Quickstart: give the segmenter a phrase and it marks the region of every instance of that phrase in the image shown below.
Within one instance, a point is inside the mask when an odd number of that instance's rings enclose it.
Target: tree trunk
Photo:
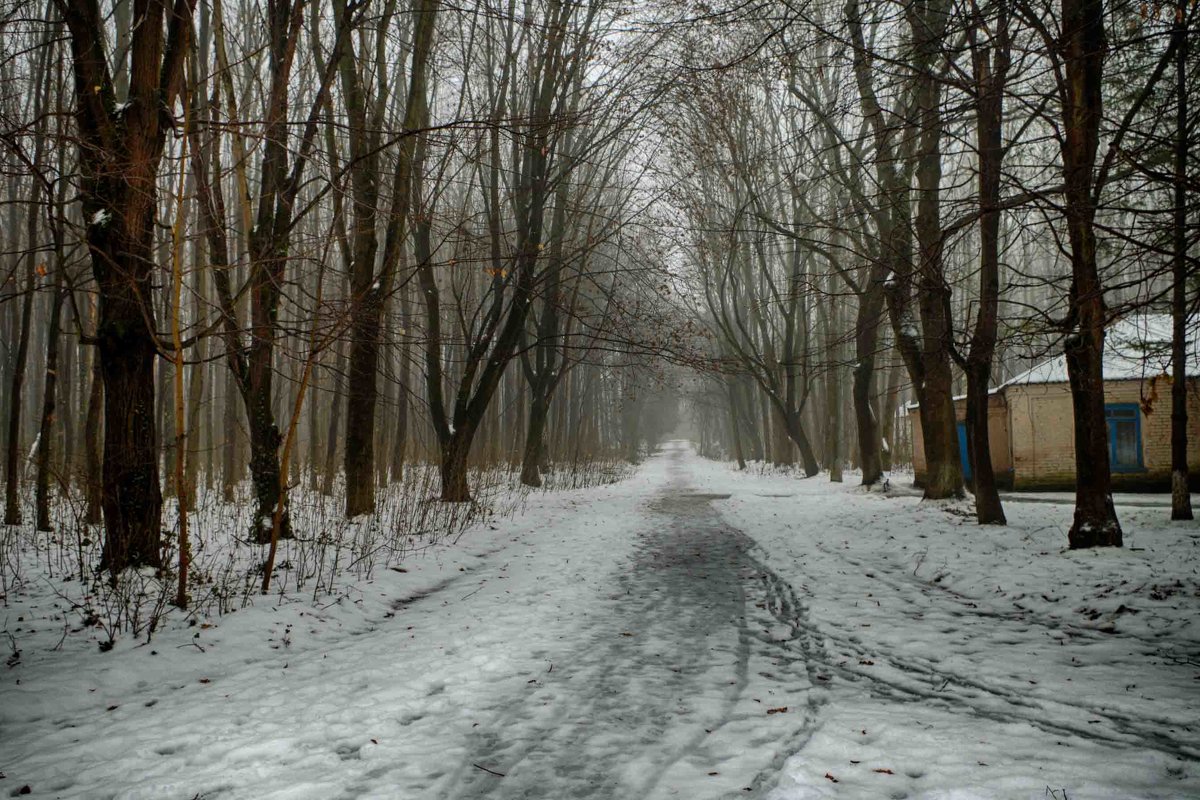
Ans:
[[[471,502],[468,475],[468,458],[474,431],[469,429],[463,429],[455,432],[441,448],[440,478],[441,482],[441,501],[446,502]]]
[[[549,408],[549,398],[534,387],[530,387],[533,395],[529,411],[522,465],[521,480],[522,484],[533,487],[542,487],[540,468],[543,459],[544,443],[544,434]]]
[[[727,385],[731,436],[734,453],[739,470],[745,470],[747,465],[744,452],[739,420],[738,405],[735,379],[730,378],[726,380]]]
[[[398,260],[385,257],[383,270],[376,274],[378,243],[376,223],[379,200],[379,164],[378,127],[373,117],[368,125],[367,96],[360,76],[352,34],[342,49],[338,63],[342,97],[347,118],[353,207],[352,260],[349,271],[353,316],[350,328],[350,346],[344,467],[346,482],[345,515],[350,518],[375,511],[375,420],[378,395],[378,371],[381,317],[385,298],[390,289],[392,268]],[[409,190],[404,162],[411,159],[411,145],[405,141],[400,157],[404,174],[395,194],[401,201],[402,208],[393,209],[393,214],[407,216]],[[346,0],[335,0],[333,5],[341,25],[349,25]],[[416,128],[411,117],[406,117],[405,130]],[[410,74],[423,77],[423,68],[418,65]],[[392,247],[402,247],[401,242],[388,242]],[[414,51],[414,59],[420,59],[421,53]]]
[[[1176,81],[1177,109],[1173,230],[1172,369],[1171,457],[1172,461],[1172,520],[1192,520],[1193,516],[1190,494],[1188,457],[1187,360],[1186,326],[1187,322],[1187,168],[1188,154],[1187,55],[1186,2],[1179,0],[1173,34],[1176,41]]]
[[[104,388],[98,353],[93,351],[91,358],[92,363],[84,439],[86,466],[86,522],[90,524],[98,524],[102,522],[102,508],[103,500],[102,451],[103,419],[102,415]]]
[[[826,459],[831,482],[843,482],[843,469],[841,431],[841,375],[835,370],[830,370],[826,385],[826,409],[827,425],[825,447]]]
[[[98,344],[104,387],[104,431],[102,493],[106,535],[101,565],[115,573],[129,566],[161,566],[161,519],[162,496],[159,482],[154,369],[156,352],[141,298],[150,296],[150,247],[138,247],[137,237],[149,241],[152,221],[148,214],[143,228],[147,235],[129,236],[119,245],[103,233],[88,236],[93,250],[93,270],[104,275],[102,294]],[[123,275],[135,276],[133,280],[121,281]]]
[[[118,107],[103,44],[105,26],[96,0],[56,1],[69,29],[79,141],[79,158],[84,176],[81,192],[87,242],[101,302],[97,338],[105,390],[103,497],[106,539],[100,566],[114,573],[140,565],[161,566],[161,493],[157,468],[154,368],[155,340],[149,321],[153,319],[153,256],[158,168],[164,147],[169,110],[179,92],[191,30],[192,0],[176,0],[169,10],[164,0],[142,2],[131,36],[129,100]]]
[[[393,435],[391,457],[391,474],[394,481],[402,481],[408,458],[410,415],[410,387],[412,383],[411,357],[409,339],[411,326],[413,322],[408,282],[404,281],[400,288],[399,306],[400,340],[393,348],[398,361],[397,372],[397,394],[395,424]]]
[[[274,289],[266,268],[259,267],[262,271],[252,291],[252,305],[256,331],[247,361],[248,367],[247,383],[242,391],[249,424],[250,456],[250,470],[256,503],[252,518],[250,532],[252,540],[265,544],[271,540],[280,493],[280,463],[279,450],[282,440],[276,421],[273,407],[274,337],[274,310],[279,298],[278,289]],[[280,516],[279,538],[291,538],[290,517],[285,506]]]
[[[785,419],[784,413],[772,404],[772,461],[775,466],[792,466],[795,462],[794,446],[796,446],[791,437],[791,420]]]
[[[1069,546],[1073,549],[1101,546],[1122,546],[1122,530],[1116,516],[1112,499],[1107,427],[1105,417],[1102,371],[1103,327],[1095,324],[1069,338],[1065,348],[1074,414],[1074,435],[1076,451],[1076,498],[1074,520],[1068,534]]]
[[[222,456],[222,497],[227,502],[233,502],[236,497],[236,486],[241,481],[243,460],[239,456],[240,422],[237,405],[240,400],[236,380],[230,371],[226,375],[223,397],[223,406],[222,425],[224,432],[221,446]]]
[[[1111,499],[1111,482],[1102,367],[1106,317],[1104,298],[1097,267],[1094,222],[1093,177],[1102,113],[1102,76],[1105,47],[1103,0],[1062,0],[1062,17],[1065,93],[1064,136],[1061,142],[1065,182],[1065,214],[1070,243],[1072,270],[1069,311],[1076,330],[1067,338],[1065,349],[1073,405],[1076,470],[1076,499],[1074,520],[1067,536],[1072,549],[1099,546],[1122,546],[1122,531]]]
[[[990,447],[988,395],[988,385],[990,381],[990,363],[985,368],[973,369],[967,373],[967,399],[966,422],[968,433],[969,452],[974,488],[977,523],[1006,525],[1006,518],[998,492],[992,462]]]
[[[56,267],[55,283],[47,334],[45,376],[37,458],[36,491],[36,526],[39,531],[52,531],[50,500],[50,475],[53,467],[51,458],[53,450],[54,428],[57,399],[56,395],[58,371],[59,341],[62,308],[65,292],[63,271],[66,265],[60,260]]]
[[[980,279],[979,304],[969,354],[966,360],[968,447],[978,524],[1007,524],[1000,499],[991,458],[988,389],[997,337],[999,293],[999,263],[1000,187],[1003,152],[1003,96],[1009,65],[1008,18],[1002,3],[991,35],[995,38],[986,48],[974,38],[989,29],[980,18],[969,31],[976,88],[976,116],[980,206]]]
[[[752,384],[743,377],[738,377],[736,384],[736,393],[738,412],[744,422],[743,426],[750,439],[750,460],[764,463],[766,459],[763,436],[759,429],[758,419],[754,412],[753,403],[753,391]]]
[[[878,330],[883,309],[882,281],[877,287],[874,281],[859,299],[855,336],[855,356],[857,363],[853,370],[852,396],[859,449],[859,461],[862,475],[861,486],[873,486],[883,477],[880,425],[871,402],[874,394],[876,353],[878,342]]]
[[[19,525],[22,520],[19,493],[22,400],[24,379],[27,365],[36,269],[33,240],[36,235],[36,223],[37,213],[35,209],[30,212],[31,224],[30,252],[27,261],[27,268],[21,308],[20,331],[12,370],[5,475],[5,506],[4,525]]]
[[[343,391],[343,376],[345,372],[346,360],[343,349],[344,345],[338,344],[330,406],[329,427],[327,437],[326,450],[322,473],[321,493],[331,497],[337,472],[336,463],[339,435],[339,428],[341,417],[340,408]]]
[[[918,256],[918,302],[922,332],[920,381],[913,380],[918,393],[927,467],[925,499],[940,499],[963,496],[963,482],[953,399],[953,380],[949,350],[951,344],[950,291],[944,272],[943,234],[940,217],[940,182],[942,175],[942,154],[940,145],[944,124],[941,112],[941,83],[936,71],[949,11],[940,1],[925,4],[923,13],[910,13],[920,65],[916,89],[919,136],[916,176],[919,192],[915,225]]]

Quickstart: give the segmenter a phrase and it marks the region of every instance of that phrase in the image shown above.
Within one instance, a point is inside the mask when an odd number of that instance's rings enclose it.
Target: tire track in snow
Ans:
[[[1028,686],[1006,686],[941,666],[938,659],[906,655],[877,641],[866,646],[858,634],[845,633],[833,626],[816,624],[803,615],[797,615],[797,625],[803,632],[797,639],[832,642],[852,658],[840,662],[828,657],[820,647],[809,646],[803,655],[810,671],[820,667],[848,682],[867,684],[874,695],[890,701],[932,703],[955,713],[965,713],[1001,723],[1025,723],[1053,735],[1077,737],[1120,747],[1144,747],[1187,760],[1200,759],[1200,746],[1162,730],[1179,724],[1177,720],[1133,717],[1100,705],[1032,692]],[[876,583],[888,588],[902,601],[912,603],[903,589],[932,590],[954,603],[957,609],[947,613],[951,618],[976,617],[995,623],[1032,626],[1094,641],[1104,641],[1105,634],[1072,625],[1065,620],[1028,610],[997,610],[979,606],[983,601],[878,564],[867,564],[817,542],[814,549],[857,569],[870,571]],[[857,659],[889,663],[900,674],[892,678],[876,669],[856,669],[850,662]],[[1103,720],[1103,726],[1089,723],[1075,724],[1064,716]],[[789,614],[786,602],[779,607],[782,614]],[[1146,645],[1144,637],[1127,637]],[[792,589],[783,581],[784,595]],[[792,602],[800,603],[792,591]]]
[[[809,651],[819,646],[804,624],[804,608],[789,585],[751,554],[755,542],[724,523],[709,502],[712,496],[689,494],[679,474],[673,486],[649,506],[664,524],[644,531],[635,554],[618,572],[607,613],[590,620],[567,659],[556,658],[556,668],[516,695],[497,699],[489,719],[469,735],[466,758],[435,786],[436,796],[455,799],[540,797],[615,798],[758,796],[771,786],[784,761],[813,735],[823,693],[813,688]],[[772,702],[791,706],[787,712],[767,713]]]

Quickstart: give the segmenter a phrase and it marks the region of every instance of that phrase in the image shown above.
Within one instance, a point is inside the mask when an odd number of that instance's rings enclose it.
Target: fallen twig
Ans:
[[[471,765],[477,768],[492,775],[503,778],[505,774],[490,769],[475,763]]]

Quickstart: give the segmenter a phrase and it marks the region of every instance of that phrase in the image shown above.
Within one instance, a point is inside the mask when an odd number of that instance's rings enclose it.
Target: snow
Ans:
[[[701,485],[721,485],[734,496],[716,504],[730,523],[755,534],[766,560],[795,588],[803,610],[795,622],[813,641],[808,654],[828,677],[832,689],[807,746],[789,760],[771,799],[898,796],[929,798],[1052,797],[1133,798],[1200,796],[1200,692],[1200,530],[1195,523],[1167,523],[1167,506],[1122,508],[1126,548],[1073,552],[1064,550],[1072,506],[1048,502],[1008,504],[1009,527],[976,526],[961,509],[924,504],[912,496],[888,497],[843,484],[731,473],[724,464],[700,469]]]
[[[0,681],[0,791],[29,785],[35,798],[440,798],[495,797],[695,798],[1144,798],[1200,796],[1200,691],[1200,528],[1166,522],[1163,508],[1122,507],[1126,549],[1078,552],[1064,551],[1071,509],[1056,500],[1008,505],[1009,528],[975,527],[962,504],[934,505],[825,480],[736,471],[673,442],[625,481],[607,487],[531,494],[523,516],[480,522],[459,538],[362,579],[332,600],[285,594],[218,618],[168,624],[149,641],[122,636],[110,652],[97,653],[94,630],[71,633],[48,576],[5,594],[4,626],[22,652]]]
[[[90,220],[91,224],[97,226],[106,226],[111,220],[111,212],[106,209],[102,209],[93,213]]]
[[[1103,376],[1105,380],[1139,380],[1171,374],[1172,318],[1165,314],[1142,314],[1128,317],[1113,323],[1106,331],[1103,364]],[[1041,363],[1007,381],[1003,386],[1067,382],[1068,376],[1065,354]],[[1187,374],[1191,377],[1200,375],[1200,337],[1191,329],[1187,349]]]

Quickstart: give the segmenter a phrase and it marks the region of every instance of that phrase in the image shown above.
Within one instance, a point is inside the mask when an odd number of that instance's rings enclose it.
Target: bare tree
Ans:
[[[192,0],[146,0],[139,4],[129,43],[128,101],[118,105],[104,37],[105,28],[97,0],[55,1],[70,35],[80,162],[83,174],[81,197],[94,276],[100,293],[100,312],[96,337],[105,389],[103,499],[106,534],[103,565],[114,573],[128,566],[161,564],[161,490],[159,485],[154,370],[157,349],[153,327],[152,285],[154,229],[159,164],[182,81],[183,65],[190,39]]]

